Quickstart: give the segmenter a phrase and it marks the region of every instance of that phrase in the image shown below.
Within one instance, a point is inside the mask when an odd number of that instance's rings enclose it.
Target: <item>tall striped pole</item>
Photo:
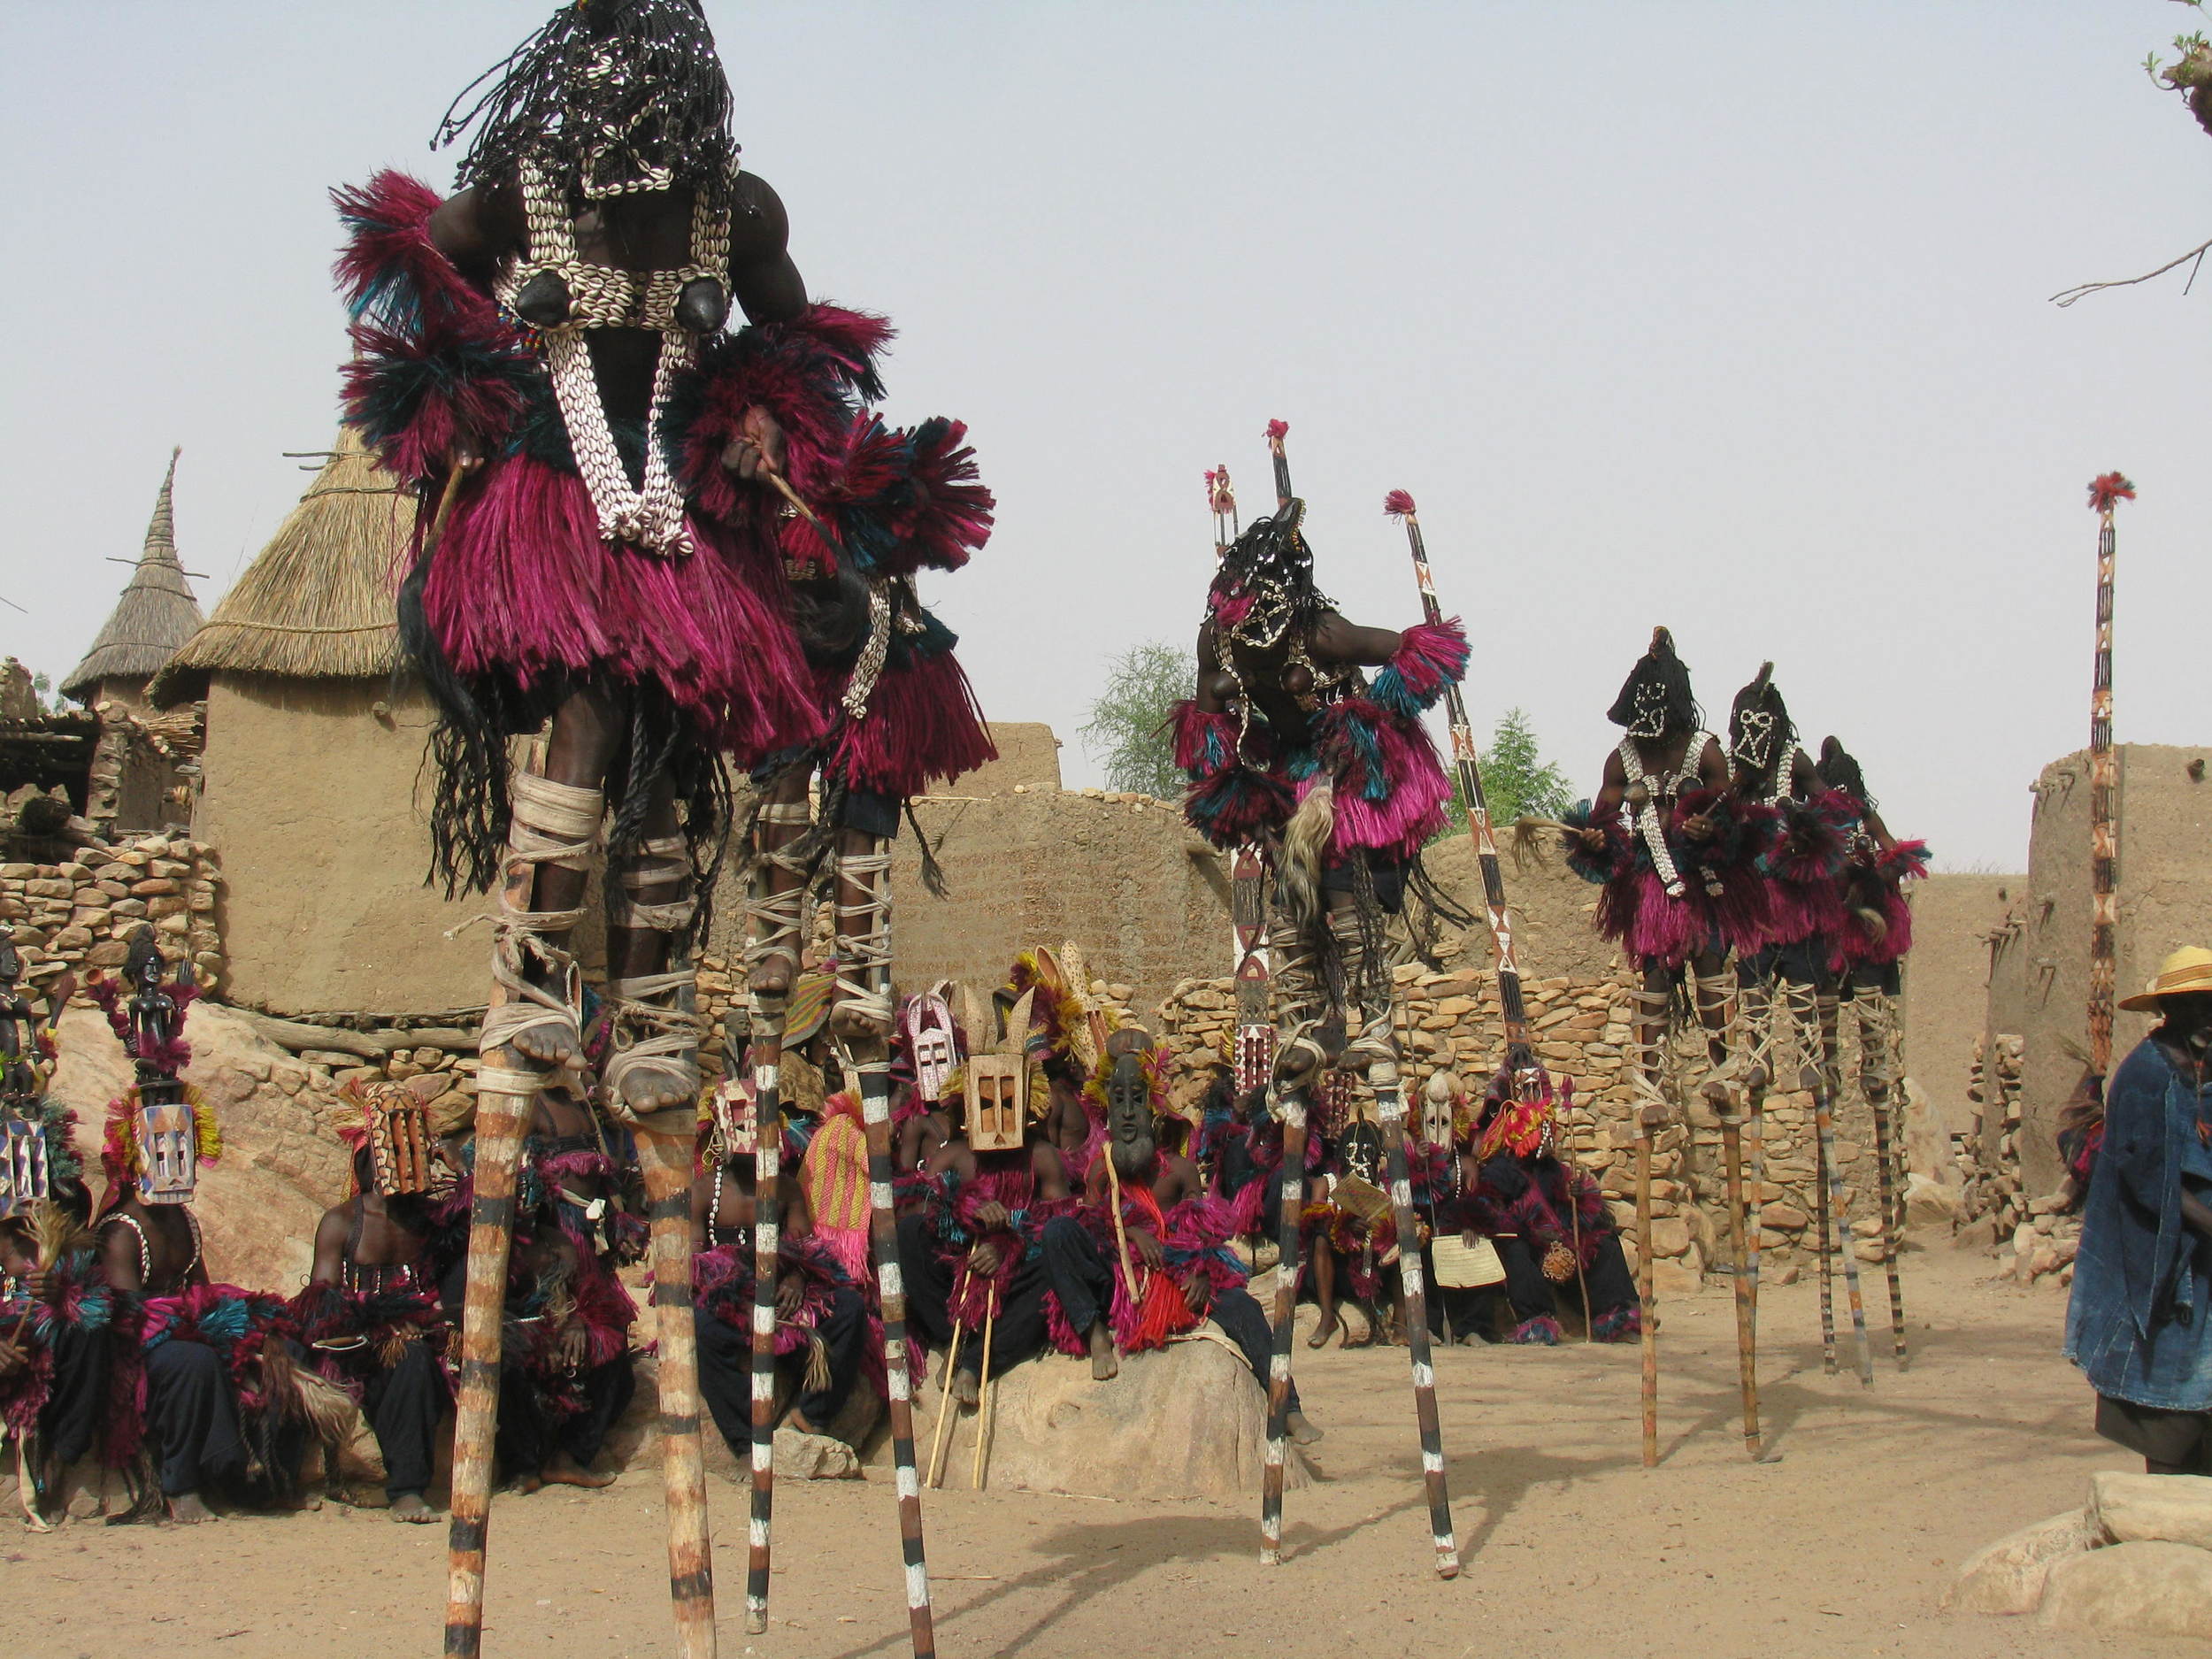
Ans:
[[[895,1171],[891,1124],[888,1042],[885,1036],[871,1035],[839,1044],[847,1075],[856,1077],[868,1148],[872,1248],[875,1256],[903,1571],[914,1659],[934,1659],[933,1619],[926,1564],[914,1431],[905,1295],[899,1258],[893,1187]],[[867,1002],[881,1010],[887,1023],[893,1005],[889,938],[891,904],[889,858],[869,859],[871,888],[864,907],[872,910],[883,935],[880,949],[858,965]],[[850,886],[853,877],[841,869],[840,880]],[[851,908],[840,900],[840,921]]]
[[[1507,1046],[1507,1063],[1519,1082],[1525,1079],[1540,1087],[1546,1081],[1531,1049],[1522,983],[1497,846],[1479,772],[1479,758],[1463,695],[1457,685],[1446,689],[1446,705],[1458,785],[1476,850],[1485,895],[1486,914],[1497,958],[1496,973]],[[1385,497],[1385,514],[1402,520],[1407,532],[1425,620],[1434,626],[1443,620],[1414,500],[1407,491],[1394,489]]]
[[[1272,1312],[1266,1438],[1263,1475],[1262,1564],[1279,1565],[1281,1560],[1282,1507],[1287,1451],[1287,1430],[1296,1295],[1299,1277],[1307,1132],[1307,1092],[1302,1087],[1280,1095],[1273,1103],[1274,1114],[1282,1126],[1281,1165],[1279,1171],[1279,1256]]]
[[[2119,502],[2136,498],[2135,486],[2117,471],[2094,478],[2089,488],[2090,506],[2100,517],[2095,642],[2089,759],[2093,905],[2087,1018],[2090,1064],[2101,1087],[2110,1069],[2116,990],[2116,835],[2113,818],[2116,784],[2116,758],[2113,740],[2112,635],[2116,543],[2114,517]]]
[[[780,1064],[787,1005],[784,995],[756,992],[752,998],[753,1034],[749,1055],[756,1108],[754,1234],[755,1266],[750,1409],[751,1428],[751,1477],[746,1624],[749,1634],[766,1631],[772,1561],[777,1285],[780,1271],[781,1110]]]

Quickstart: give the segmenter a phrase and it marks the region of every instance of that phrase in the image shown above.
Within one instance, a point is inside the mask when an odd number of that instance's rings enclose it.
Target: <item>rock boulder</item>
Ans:
[[[2003,1615],[2024,1614],[2035,1610],[2042,1600],[2047,1578],[2055,1564],[2091,1551],[2107,1540],[2090,1507],[2058,1515],[2001,1539],[1970,1558],[1944,1597],[1944,1606],[1950,1610]]]
[[[2212,1552],[2169,1541],[2126,1542],[2062,1559],[2050,1568],[2043,1594],[2041,1623],[2058,1628],[2114,1634],[2205,1636],[2212,1632]]]
[[[2092,1510],[2111,1538],[2121,1543],[2155,1541],[2181,1544],[2212,1552],[2212,1478],[2101,1471],[2093,1476]]]

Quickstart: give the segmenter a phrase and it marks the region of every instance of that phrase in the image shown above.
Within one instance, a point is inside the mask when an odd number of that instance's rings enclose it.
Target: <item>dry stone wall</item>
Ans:
[[[204,990],[220,990],[227,965],[214,918],[222,876],[211,848],[182,835],[147,836],[119,845],[81,848],[68,863],[0,863],[0,925],[7,926],[29,972],[37,978],[41,964],[58,962],[85,979],[90,970],[119,971],[127,954],[128,939],[139,927],[151,923],[165,955],[173,960],[189,956]]]

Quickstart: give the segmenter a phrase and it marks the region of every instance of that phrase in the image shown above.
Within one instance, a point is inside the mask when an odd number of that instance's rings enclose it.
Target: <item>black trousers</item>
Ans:
[[[1079,1333],[1086,1333],[1110,1307],[1112,1266],[1096,1240],[1077,1220],[1058,1217],[1047,1224],[1043,1241],[1046,1273],[1070,1325]],[[1263,1390],[1267,1388],[1272,1350],[1271,1326],[1256,1300],[1240,1286],[1218,1291],[1209,1315],[1239,1348]],[[1300,1409],[1294,1380],[1289,1394],[1289,1409]]]
[[[52,1327],[50,1340],[53,1367],[50,1395],[39,1415],[37,1429],[56,1467],[66,1467],[88,1453],[102,1417],[106,1396],[111,1348],[108,1333],[57,1320]]]
[[[1504,1289],[1517,1323],[1544,1315],[1555,1316],[1562,1302],[1579,1310],[1583,1291],[1574,1277],[1555,1284],[1541,1272],[1541,1252],[1522,1236],[1504,1236],[1494,1240],[1507,1275]],[[1609,1233],[1598,1238],[1594,1262],[1582,1276],[1587,1288],[1590,1316],[1594,1321],[1619,1307],[1636,1303],[1635,1285],[1617,1235]]]
[[[143,1363],[147,1391],[147,1425],[155,1448],[164,1496],[175,1497],[198,1494],[208,1479],[234,1477],[242,1471],[246,1458],[236,1401],[220,1356],[204,1344],[173,1337],[145,1353]]]
[[[751,1435],[752,1353],[750,1334],[705,1310],[695,1308],[700,1390],[730,1451],[741,1460],[749,1457]],[[842,1411],[864,1363],[868,1330],[864,1303],[856,1289],[840,1287],[829,1311],[818,1328],[826,1350],[829,1380],[823,1389],[799,1393],[793,1402],[797,1411],[818,1428],[825,1428]],[[803,1348],[779,1359],[779,1365],[805,1369],[808,1350]]]
[[[910,1325],[930,1350],[941,1351],[952,1344],[950,1304],[956,1288],[954,1270],[937,1256],[935,1228],[926,1214],[902,1217],[898,1225],[899,1260],[906,1293]],[[1037,1356],[1047,1346],[1048,1332],[1042,1302],[1049,1283],[1043,1262],[1024,1258],[1010,1279],[997,1306],[991,1337],[991,1367],[995,1373]],[[955,1369],[979,1374],[985,1332],[979,1327],[964,1331]]]
[[[386,1470],[385,1491],[390,1499],[421,1494],[432,1486],[436,1436],[449,1398],[444,1376],[431,1348],[420,1340],[407,1341],[396,1363],[389,1367],[373,1366],[363,1382],[363,1410],[376,1437]]]
[[[565,1418],[553,1419],[541,1408],[529,1374],[518,1364],[503,1365],[495,1452],[501,1472],[508,1479],[540,1472],[556,1452],[565,1453],[580,1466],[588,1466],[598,1455],[609,1430],[629,1405],[635,1386],[632,1355],[626,1350],[609,1361],[579,1373],[585,1409]]]
[[[2096,1433],[2145,1456],[2147,1474],[2212,1475],[2212,1414],[2147,1407],[2100,1394],[2094,1420]]]

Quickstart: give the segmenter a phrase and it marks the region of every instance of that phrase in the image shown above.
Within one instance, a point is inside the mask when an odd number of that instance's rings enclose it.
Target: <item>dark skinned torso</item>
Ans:
[[[756,175],[741,172],[736,177],[730,233],[729,280],[733,300],[755,323],[790,319],[806,308],[804,284],[787,250],[788,221],[777,193]],[[692,192],[682,188],[618,196],[589,204],[573,223],[578,256],[589,262],[632,272],[679,269],[689,262]],[[528,234],[519,189],[505,182],[464,190],[442,204],[429,220],[432,241],[471,281],[488,293],[503,261],[527,253]],[[594,327],[587,334],[602,396],[611,419],[642,422],[648,415],[662,337],[654,330]]]
[[[1293,663],[1286,641],[1264,649],[1231,644],[1230,657],[1256,712],[1264,718],[1284,742],[1294,746],[1310,741],[1311,716],[1300,703],[1314,691],[1314,674],[1302,664]],[[1325,666],[1377,666],[1387,663],[1399,648],[1401,636],[1395,631],[1356,626],[1334,611],[1327,611],[1312,626],[1305,650],[1313,663]],[[1237,680],[1223,669],[1223,641],[1210,620],[1202,626],[1195,652],[1199,668],[1195,700],[1201,710],[1215,714],[1229,708],[1236,696]]]
[[[210,1281],[205,1262],[195,1260],[196,1247],[192,1225],[181,1205],[144,1205],[134,1194],[117,1206],[100,1232],[102,1265],[109,1283],[117,1290],[152,1295],[168,1295]],[[142,1233],[149,1271],[142,1271],[139,1233],[119,1221],[124,1214],[134,1218]]]
[[[342,1285],[349,1259],[353,1266],[371,1268],[415,1265],[421,1258],[430,1229],[420,1198],[411,1195],[388,1198],[375,1193],[362,1193],[326,1212],[318,1228],[311,1283],[326,1286]],[[360,1219],[359,1244],[348,1253],[356,1216]]]

